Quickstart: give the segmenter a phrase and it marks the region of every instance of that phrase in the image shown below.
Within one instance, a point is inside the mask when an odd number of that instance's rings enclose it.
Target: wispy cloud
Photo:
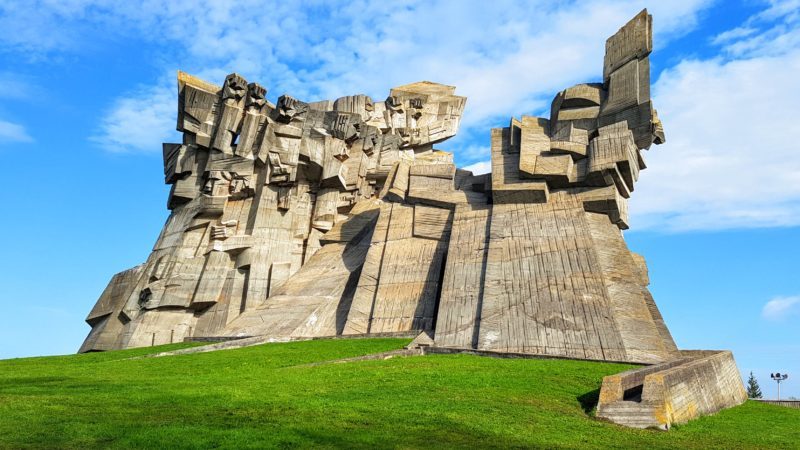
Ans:
[[[475,163],[468,165],[462,168],[465,170],[471,171],[475,175],[483,174],[491,172],[491,161],[480,161]]]
[[[36,90],[40,88],[34,85],[22,76],[22,75],[8,71],[0,71],[0,86],[3,86],[0,90],[0,98],[5,99],[13,99],[17,100],[22,99],[27,99],[34,100]]]
[[[233,70],[268,87],[271,99],[287,92],[310,101],[364,92],[380,100],[391,86],[424,79],[452,84],[469,99],[459,136],[440,146],[455,153],[458,163],[479,170],[487,169],[489,128],[507,124],[509,115],[545,114],[554,93],[570,84],[600,78],[604,39],[645,4],[641,2],[513,3],[502,0],[469,4],[454,1],[426,2],[411,0],[398,4],[353,1],[345,4],[283,2],[266,14],[250,14],[264,7],[258,4],[213,3],[207,8],[193,8],[187,3],[150,1],[136,7],[118,3],[76,1],[57,15],[67,22],[60,33],[89,23],[105,31],[161,43],[163,70],[171,74],[121,96],[110,107],[91,139],[109,151],[160,152],[160,142],[174,139],[175,97],[174,72],[178,67],[217,83]],[[720,47],[720,58],[685,60],[664,72],[654,87],[655,101],[666,127],[668,143],[647,154],[650,163],[632,197],[633,229],[679,230],[800,225],[800,161],[794,154],[795,105],[800,101],[793,74],[800,73],[797,2],[775,2],[737,28],[721,33],[713,42]],[[654,4],[657,46],[667,45],[671,39],[692,30],[709,1],[687,1]],[[50,19],[33,19],[34,27]]]
[[[750,36],[758,31],[758,29],[752,27],[746,26],[742,26],[721,33],[716,36],[712,39],[712,44],[717,45],[724,45],[729,43],[732,41],[739,40],[746,37]]]
[[[792,316],[800,316],[800,296],[791,296],[787,297],[776,297],[766,303],[762,310],[762,318],[772,321],[780,321],[785,320]]]
[[[33,138],[28,134],[24,126],[8,121],[0,120],[0,144],[9,143],[23,143],[32,142]]]
[[[107,114],[103,118],[97,133],[89,138],[108,151],[116,153],[135,152],[159,152],[161,148],[161,143],[175,141],[180,138],[175,130],[177,108],[174,87],[165,85],[159,85],[142,88],[129,96],[118,99]]]
[[[631,200],[632,230],[653,229],[672,232],[800,225],[800,159],[796,158],[796,105],[800,103],[800,92],[796,88],[795,74],[800,72],[800,41],[793,40],[798,31],[798,2],[772,3],[742,26],[722,33],[714,41],[724,55],[710,59],[688,59],[664,71],[654,86],[655,104],[665,124],[668,139],[665,145],[655,147],[646,154],[649,168],[644,173]],[[489,167],[487,151],[483,156],[475,155],[476,169]]]
[[[787,24],[792,18],[784,14],[770,26],[757,33],[723,33],[726,50],[743,42],[761,42],[772,49],[759,57],[757,52],[732,58],[719,57],[706,60],[686,60],[665,71],[654,86],[655,104],[665,124],[667,144],[654,148],[646,155],[649,168],[644,172],[631,201],[632,229],[649,228],[674,231],[688,230],[788,226],[800,225],[800,159],[796,158],[797,146],[795,132],[797,117],[796,106],[800,101],[800,93],[796,88],[796,73],[800,73],[800,42],[777,51],[777,47],[762,40],[763,35],[774,36],[778,29],[785,34],[796,33]]]
[[[161,44],[164,71],[186,70],[219,83],[227,73],[235,71],[268,87],[272,99],[285,92],[309,100],[364,93],[379,99],[387,96],[389,87],[423,79],[457,85],[459,94],[469,97],[460,137],[443,147],[454,151],[460,163],[467,164],[487,157],[458,150],[473,145],[472,138],[488,141],[488,127],[507,123],[508,116],[534,113],[546,109],[555,93],[569,84],[600,78],[605,38],[646,5],[645,1],[589,1],[580,3],[446,0],[435,2],[416,0],[386,3],[356,0],[344,2],[280,2],[266,7],[258,1],[214,2],[201,8],[189,0],[149,1],[135,5],[122,2],[76,0],[56,6],[34,2],[5,7],[5,20],[23,22],[32,29],[21,30],[17,36],[4,38],[6,46],[42,52],[69,51],[82,45],[98,45],[87,41],[79,31],[90,27],[108,36],[128,36]],[[695,26],[698,12],[706,8],[710,0],[683,0],[655,6],[657,40],[661,45]],[[94,139],[108,148],[148,149],[157,152],[160,146],[149,147],[141,134],[106,119]],[[115,102],[109,117],[131,118],[130,110],[142,111],[144,105],[161,100],[160,82],[155,88],[138,90]],[[53,27],[58,38],[38,38]],[[154,135],[163,135],[174,126],[162,130],[151,128]]]
[[[724,46],[722,51],[734,57],[762,57],[785,53],[800,46],[800,0],[770,0],[766,9],[748,19],[743,26],[734,29],[720,34],[715,38],[714,42]]]
[[[459,136],[440,147],[454,152],[458,163],[482,170],[488,167],[488,128],[506,125],[509,115],[544,114],[555,92],[571,84],[600,78],[604,39],[645,4],[639,1],[562,3],[475,2],[467,7],[457,1],[426,2],[410,0],[397,4],[355,1],[342,4],[286,2],[271,6],[270,14],[252,14],[264,8],[259,3],[212,3],[206,8],[195,8],[186,0],[168,2],[148,1],[136,7],[117,2],[75,0],[68,3],[5,6],[4,20],[27,20],[31,29],[2,41],[6,47],[40,51],[71,51],[86,27],[116,36],[162,43],[159,67],[169,74],[115,99],[91,139],[111,152],[160,152],[160,142],[174,139],[175,100],[174,73],[179,67],[217,83],[233,70],[268,87],[272,99],[286,92],[311,101],[363,92],[380,100],[391,86],[424,79],[454,84],[469,100]],[[775,3],[740,26],[721,34],[714,40],[724,57],[705,60],[686,60],[665,71],[654,87],[656,104],[665,122],[669,142],[648,154],[650,163],[632,199],[633,227],[684,230],[800,224],[800,160],[794,157],[794,107],[800,100],[792,74],[800,72],[797,2]],[[710,1],[688,1],[653,4],[658,47],[691,30]],[[39,38],[56,21],[63,39]]]

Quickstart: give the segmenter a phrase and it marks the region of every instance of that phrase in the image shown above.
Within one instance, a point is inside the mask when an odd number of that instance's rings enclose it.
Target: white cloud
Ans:
[[[37,87],[30,83],[22,76],[18,74],[6,71],[0,71],[0,99],[19,100],[25,100],[32,101],[34,97],[34,93]],[[0,119],[0,144],[33,142],[33,138],[29,134],[24,126],[9,120]]]
[[[9,99],[24,99],[33,100],[35,96],[35,91],[40,88],[32,84],[21,75],[16,73],[6,71],[2,71],[0,74],[0,86],[3,86],[0,90],[0,98]]]
[[[456,85],[459,93],[469,98],[460,135],[479,137],[488,143],[490,127],[507,123],[509,115],[534,114],[547,108],[554,94],[570,84],[600,78],[605,39],[647,4],[643,1],[592,1],[576,3],[446,0],[435,2],[416,0],[389,3],[353,0],[341,3],[317,2],[278,2],[267,7],[255,1],[217,2],[198,8],[193,1],[147,1],[142,4],[103,1],[75,0],[66,3],[26,2],[6,7],[5,22],[19,21],[30,28],[0,42],[28,51],[51,52],[58,50],[69,51],[81,45],[99,45],[82,36],[125,35],[163,44],[165,69],[173,73],[178,67],[220,84],[226,73],[234,71],[269,88],[272,99],[285,92],[310,100],[362,93],[383,99],[391,86],[424,79]],[[711,0],[682,0],[652,7],[659,46],[696,26],[697,15]],[[141,148],[144,142],[139,134],[105,120],[98,137],[106,139],[106,148]],[[159,95],[144,89],[119,100],[112,114],[128,117],[127,110],[136,110]],[[443,146],[454,151],[461,164],[485,159],[486,155],[461,155],[457,143],[465,142],[463,138]],[[51,39],[51,28],[59,37]],[[79,32],[91,28],[95,33]],[[166,133],[153,128],[155,134]]]
[[[787,297],[776,297],[766,303],[762,310],[762,318],[773,321],[781,321],[786,319],[791,316],[800,315],[800,296],[791,296]]]
[[[0,144],[7,143],[23,143],[32,142],[33,138],[28,134],[25,128],[21,125],[7,121],[0,120]]]
[[[791,50],[796,49],[800,46],[800,0],[773,0],[769,2],[769,7],[748,19],[744,26],[722,33],[715,38],[714,42],[718,44],[725,44],[724,51],[735,57],[760,57],[781,54]]]
[[[99,133],[89,138],[107,150],[113,152],[161,152],[161,142],[180,141],[178,135],[175,131],[177,108],[175,89],[169,86],[160,85],[141,89],[131,96],[121,98],[117,100],[109,112],[102,120]]]
[[[654,87],[655,104],[665,125],[667,144],[653,147],[646,156],[649,168],[644,172],[631,201],[632,229],[653,228],[673,231],[751,227],[791,226],[800,224],[800,161],[797,157],[797,106],[800,102],[800,92],[796,88],[796,74],[800,72],[800,44],[780,52],[770,51],[761,56],[738,57],[733,59],[686,60],[663,72]],[[756,35],[747,32],[737,39],[734,32],[723,39],[731,47],[743,42],[759,41],[763,35],[774,35],[777,28],[793,34],[782,21]]]
[[[720,45],[727,44],[734,40],[739,39],[750,36],[758,31],[756,28],[746,26],[742,26],[723,32],[713,38],[712,43],[716,45]]]
[[[4,21],[24,22],[29,29],[0,39],[0,43],[28,51],[70,51],[98,33],[163,43],[160,67],[171,75],[116,99],[92,139],[111,151],[160,152],[160,142],[174,139],[175,98],[174,71],[180,68],[219,84],[227,73],[235,71],[266,86],[272,99],[286,92],[309,101],[363,92],[380,100],[391,86],[424,79],[456,85],[468,101],[460,135],[440,147],[454,152],[458,162],[480,168],[488,158],[489,128],[507,124],[510,115],[545,114],[554,93],[571,84],[600,78],[605,38],[646,5],[639,1],[562,3],[479,2],[409,0],[391,4],[353,0],[342,4],[285,2],[270,6],[268,15],[260,2],[214,2],[201,9],[188,0],[165,2],[151,0],[138,5],[103,1],[75,0],[68,2],[22,3],[4,7]],[[689,230],[800,224],[800,161],[794,154],[795,105],[800,101],[793,74],[800,73],[800,35],[798,1],[769,3],[764,11],[713,39],[723,55],[713,59],[688,59],[665,71],[654,86],[655,103],[666,126],[668,142],[647,154],[651,167],[643,173],[632,200],[633,229]],[[699,14],[712,2],[705,0],[690,0],[652,5],[657,48],[696,27]],[[58,40],[46,33],[57,22]],[[80,33],[89,26],[96,33]]]
[[[478,175],[487,173],[491,172],[491,161],[480,161],[464,167],[462,168],[465,170],[471,171],[474,175]]]

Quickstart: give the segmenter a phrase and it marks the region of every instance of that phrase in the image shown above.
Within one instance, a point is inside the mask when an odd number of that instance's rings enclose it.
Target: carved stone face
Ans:
[[[152,296],[152,292],[150,288],[148,287],[149,288],[142,289],[139,295],[138,306],[143,307],[148,303]]]
[[[278,120],[284,123],[288,123],[294,120],[303,120],[309,109],[308,104],[286,95],[282,95],[278,100],[277,111],[278,109]]]
[[[387,110],[392,112],[399,113],[403,113],[403,106],[402,102],[398,97],[394,96],[390,96],[385,100],[386,108]]]
[[[247,83],[245,79],[235,73],[227,76],[223,88],[223,99],[227,100],[231,99],[237,101],[242,99],[245,95],[247,91]]]
[[[456,134],[465,102],[465,98],[454,95],[454,87],[423,81],[393,88],[385,102],[385,108],[390,113],[386,124],[403,137],[404,146],[420,146],[438,143]]]
[[[256,83],[249,83],[248,86],[247,99],[246,106],[250,108],[261,109],[266,103],[266,96],[267,90],[263,87]]]
[[[362,150],[367,154],[371,155],[379,141],[378,129],[374,127],[365,125],[360,128],[359,131],[360,136],[363,140]]]
[[[228,172],[227,175],[229,186],[229,194],[231,199],[238,199],[250,197],[253,195],[254,191],[251,187],[250,177],[240,175],[234,172]]]
[[[204,184],[203,190],[203,194],[207,195],[216,196],[220,195],[223,190],[222,183],[226,181],[223,176],[223,173],[220,171],[210,171],[206,173],[206,180]]]
[[[337,113],[330,113],[330,131],[333,136],[344,141],[349,144],[359,138],[359,131],[365,126],[360,116],[361,115],[348,113],[339,112]]]

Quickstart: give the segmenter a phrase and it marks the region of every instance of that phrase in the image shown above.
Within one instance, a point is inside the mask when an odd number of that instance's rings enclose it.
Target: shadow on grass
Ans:
[[[41,376],[39,377],[23,376],[4,379],[0,383],[0,393],[7,393],[5,394],[25,392],[27,393],[40,391],[49,392],[54,388],[60,387],[75,381],[75,377],[59,376]]]
[[[594,411],[599,401],[599,397],[600,389],[595,389],[595,390],[585,393],[575,398],[577,399],[585,413],[590,416],[594,416]]]

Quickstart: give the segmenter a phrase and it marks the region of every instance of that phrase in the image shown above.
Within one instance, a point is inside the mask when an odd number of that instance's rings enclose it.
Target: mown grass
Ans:
[[[800,410],[750,402],[710,417],[702,418],[667,432],[628,429],[594,419],[590,415],[603,376],[628,369],[627,365],[563,360],[508,360],[459,355],[435,355],[316,365],[308,364],[402,348],[407,339],[354,339],[272,344],[233,350],[158,358],[130,358],[166,349],[162,347],[95,354],[0,361],[0,448],[253,448],[276,447],[416,448],[469,447],[623,448],[793,448],[800,445]]]

